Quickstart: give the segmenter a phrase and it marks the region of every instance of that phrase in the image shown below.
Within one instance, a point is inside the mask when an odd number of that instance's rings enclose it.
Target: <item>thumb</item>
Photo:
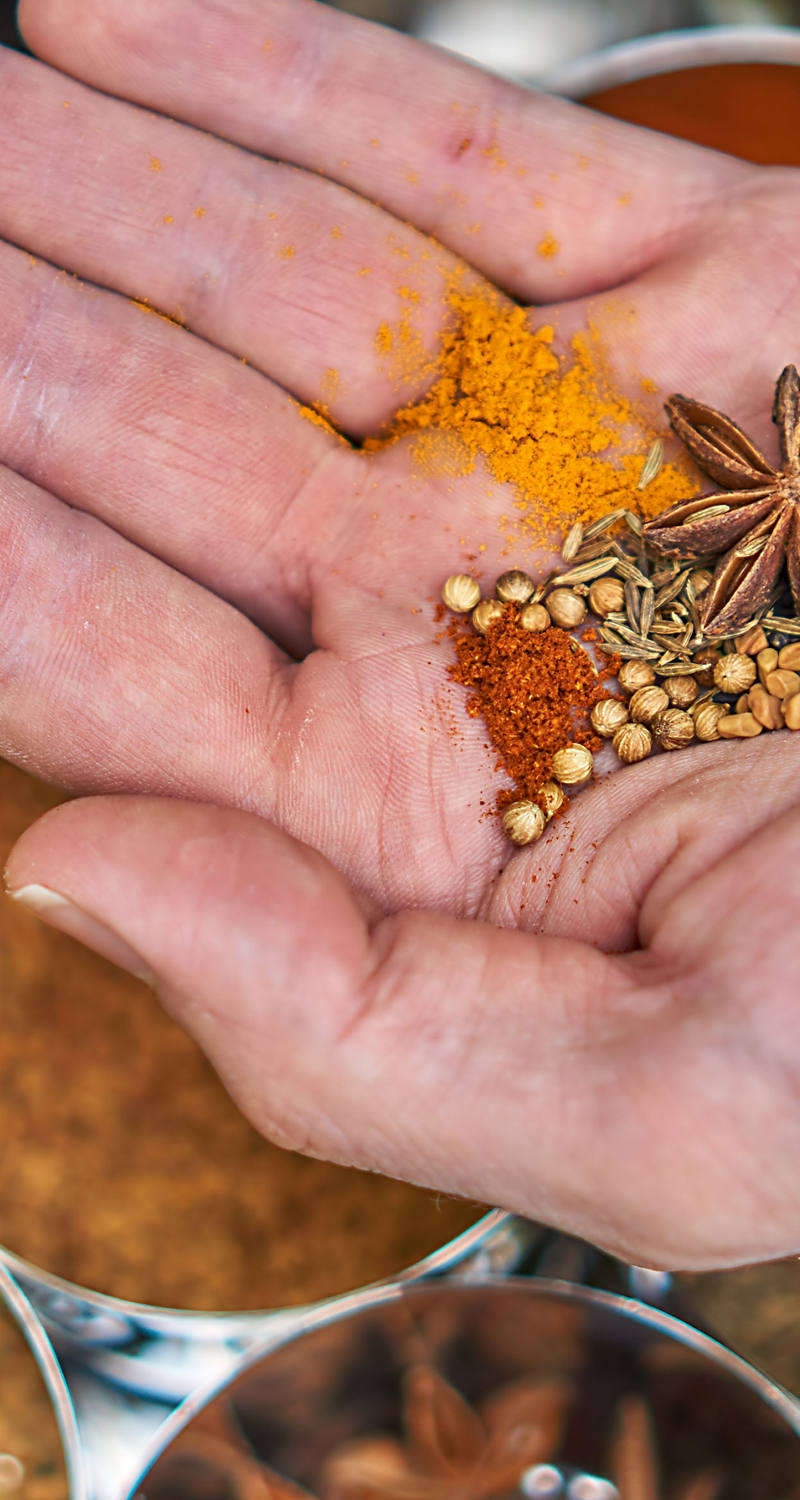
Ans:
[[[646,1153],[636,1146],[644,1118],[635,1098],[614,1088],[615,1057],[642,988],[642,966],[560,938],[539,938],[433,913],[407,912],[383,918],[355,897],[345,881],[321,856],[250,813],[154,798],[105,797],[72,801],[46,814],[14,847],[5,873],[10,894],[38,909],[43,918],[138,973],[150,973],[166,1007],[203,1047],[233,1096],[258,1129],[278,1144],[536,1216],[615,1248],[660,1259],[676,1216],[663,1182],[670,1170],[668,1140],[649,1139]],[[653,1091],[653,1070],[644,1067],[640,1088]],[[658,1109],[650,1096],[645,1114],[652,1120]],[[643,1011],[653,1018],[652,996]]]

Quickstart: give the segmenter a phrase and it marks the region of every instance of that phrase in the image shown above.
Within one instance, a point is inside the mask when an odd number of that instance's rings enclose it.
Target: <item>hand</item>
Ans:
[[[539,847],[512,855],[478,800],[498,786],[479,728],[463,714],[457,739],[440,710],[450,651],[433,639],[430,608],[465,530],[499,554],[508,495],[476,475],[441,487],[416,475],[402,446],[367,461],[301,415],[293,401],[326,400],[335,424],[353,436],[374,430],[399,400],[374,345],[377,326],[398,316],[398,266],[418,297],[420,339],[433,353],[442,319],[444,275],[460,258],[568,333],[591,317],[612,330],[621,386],[641,372],[730,410],[769,444],[769,398],[778,369],[797,354],[796,173],[758,170],[528,94],[410,41],[299,0],[23,0],[20,22],[34,49],[72,77],[2,54],[0,437],[3,576],[0,588],[0,746],[8,756],[88,797],[51,812],[16,845],[6,877],[54,922],[155,981],[165,1004],[201,1042],[246,1114],[275,1141],[543,1217],[641,1262],[702,1266],[788,1254],[800,1242],[800,1016],[795,1002],[800,888],[797,744],[789,733],[662,756],[585,792]],[[563,248],[555,261],[534,254],[544,222]],[[128,299],[170,310],[187,326],[178,329]]]

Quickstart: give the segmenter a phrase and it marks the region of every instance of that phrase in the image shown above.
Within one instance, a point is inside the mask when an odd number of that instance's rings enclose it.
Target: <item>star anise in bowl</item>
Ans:
[[[785,563],[796,614],[800,615],[800,379],[795,365],[787,365],[777,381],[772,414],[779,436],[782,465],[775,469],[732,420],[716,409],[675,394],[665,404],[672,426],[700,468],[723,489],[673,505],[645,526],[645,534],[652,549],[667,556],[716,557],[713,578],[702,598],[699,621],[708,637],[730,637],[764,614],[778,592]]]

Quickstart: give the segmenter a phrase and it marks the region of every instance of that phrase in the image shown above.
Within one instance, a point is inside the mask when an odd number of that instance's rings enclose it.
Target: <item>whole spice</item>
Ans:
[[[502,816],[503,829],[512,842],[518,845],[526,845],[538,839],[544,831],[546,820],[545,814],[536,802],[525,799],[507,805]]]
[[[759,651],[756,658],[757,668],[759,678],[765,686],[768,675],[778,668],[778,651],[771,647],[767,647]]]
[[[762,733],[762,726],[750,712],[738,714],[727,715],[720,718],[716,726],[718,734],[723,738],[752,738]]]
[[[557,782],[551,780],[544,783],[539,792],[539,802],[545,815],[548,820],[558,812],[565,802],[565,794],[562,788]]]
[[[721,719],[727,715],[727,708],[723,705],[711,702],[705,702],[697,710],[693,716],[696,739],[706,742],[716,740],[720,738],[718,726]]]
[[[679,708],[688,708],[693,704],[698,695],[698,686],[694,676],[678,675],[665,681],[664,687],[671,704]]]
[[[458,613],[470,613],[479,602],[481,597],[480,587],[476,580],[467,574],[455,574],[448,577],[442,589],[442,599],[447,608]]]
[[[795,672],[779,668],[767,674],[764,684],[767,692],[781,698],[793,695],[800,690],[800,675]]]
[[[527,604],[519,613],[518,620],[522,628],[534,632],[540,632],[548,628],[552,622],[546,607],[539,603],[534,604]]]
[[[783,647],[778,653],[778,662],[777,664],[779,669],[800,672],[800,643],[793,643]]]
[[[786,728],[795,731],[800,729],[800,694],[795,694],[786,701],[783,705],[783,715]]]
[[[768,642],[763,626],[759,624],[750,628],[742,634],[734,637],[734,644],[736,651],[755,657],[760,651],[768,646]]]
[[[612,738],[618,729],[628,721],[629,715],[628,709],[625,704],[616,699],[609,697],[596,704],[592,710],[590,717],[592,726],[598,735],[605,739]]]
[[[575,629],[583,622],[586,616],[586,606],[583,599],[571,589],[557,588],[547,596],[547,606],[552,622],[557,626],[564,629]]]
[[[512,569],[503,573],[496,581],[495,590],[498,599],[503,602],[513,602],[523,604],[527,602],[534,591],[534,582],[526,573],[518,569]]]
[[[590,779],[594,765],[592,753],[585,746],[574,743],[565,746],[554,754],[552,764],[554,777],[564,785],[578,785]]]
[[[695,732],[694,720],[690,714],[676,707],[666,709],[657,716],[652,725],[654,738],[662,750],[671,751],[684,748],[693,740]]]
[[[624,662],[618,674],[619,685],[623,690],[633,694],[639,689],[655,683],[655,673],[652,667],[648,662],[641,660],[632,660]]]
[[[648,724],[652,723],[658,715],[668,708],[669,700],[666,691],[657,685],[650,685],[639,688],[632,696],[628,706],[631,720]]]
[[[714,668],[714,683],[722,693],[737,694],[748,690],[755,680],[757,671],[756,664],[751,657],[739,653],[731,653],[721,657]]]
[[[625,601],[625,595],[623,583],[615,578],[604,578],[597,579],[591,584],[588,598],[589,608],[593,614],[602,617],[623,610]]]
[[[762,726],[770,731],[782,727],[784,721],[780,698],[769,694],[761,683],[755,683],[747,696],[748,709]]]
[[[785,560],[796,613],[800,613],[800,378],[794,365],[787,365],[777,381],[772,414],[779,433],[782,467],[776,471],[733,421],[715,409],[675,394],[665,404],[672,426],[700,467],[724,489],[720,492],[677,503],[645,527],[648,542],[667,557],[722,552],[702,602],[700,618],[707,635],[730,636],[765,611]]]
[[[714,647],[702,647],[693,653],[692,662],[695,669],[694,674],[699,686],[704,687],[711,687],[714,682],[714,669],[720,657],[720,651]]]
[[[613,738],[613,747],[618,757],[623,764],[632,764],[647,758],[652,748],[652,737],[650,732],[644,724],[638,723],[629,723],[620,727],[616,732]]]
[[[503,607],[500,600],[482,599],[473,610],[471,616],[474,629],[484,635],[490,626],[503,616]]]

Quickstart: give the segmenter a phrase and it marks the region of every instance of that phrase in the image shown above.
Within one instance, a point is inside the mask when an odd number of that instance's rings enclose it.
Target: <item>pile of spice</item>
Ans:
[[[445,582],[442,601],[457,615],[471,615],[472,631],[453,630],[456,657],[451,676],[469,689],[468,712],[483,717],[500,762],[516,788],[499,796],[505,832],[518,845],[533,842],[565,802],[564,787],[580,787],[592,778],[595,751],[607,739],[624,765],[643,760],[655,749],[674,751],[698,741],[751,738],[781,728],[800,730],[800,377],[790,365],[777,382],[773,415],[780,437],[783,465],[776,471],[729,418],[703,404],[675,395],[666,404],[672,425],[699,466],[726,489],[679,502],[648,522],[622,506],[586,525],[576,521],[563,541],[562,558],[566,566],[538,584],[521,569],[507,570],[497,581],[494,598],[483,598],[477,579],[456,573]],[[645,488],[657,472],[664,447],[656,440],[638,482]],[[607,666],[599,671],[574,635],[578,631],[607,655]],[[619,693],[607,685],[616,675]]]

